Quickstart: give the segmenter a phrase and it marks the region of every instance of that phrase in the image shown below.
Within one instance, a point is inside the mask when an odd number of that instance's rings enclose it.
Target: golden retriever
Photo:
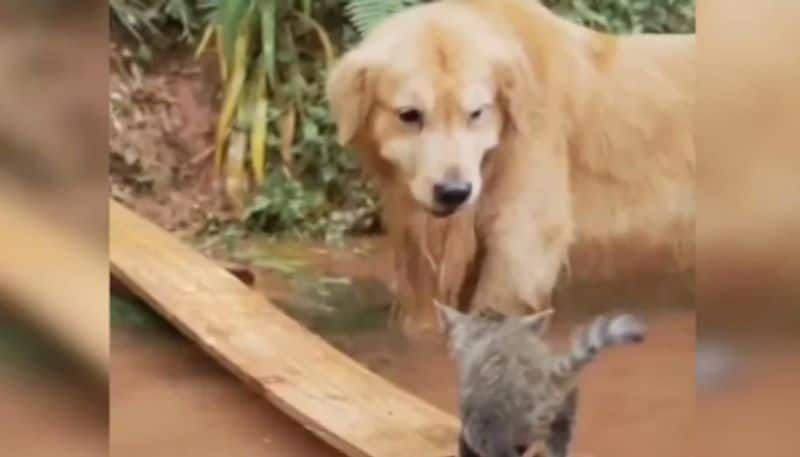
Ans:
[[[663,270],[685,268],[693,259],[695,158],[692,125],[694,97],[695,40],[693,35],[638,35],[619,37],[598,33],[561,19],[534,0],[453,0],[417,6],[393,16],[376,28],[362,43],[344,55],[330,73],[327,90],[341,143],[357,149],[365,168],[378,184],[385,213],[384,218],[393,244],[403,309],[418,323],[420,317],[433,315],[433,298],[465,308],[490,307],[504,313],[522,313],[546,307],[562,266],[572,267],[572,274],[612,276],[651,267]]]

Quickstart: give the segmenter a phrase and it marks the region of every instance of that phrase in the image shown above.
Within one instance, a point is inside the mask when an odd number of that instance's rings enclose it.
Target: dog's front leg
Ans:
[[[536,227],[531,221],[520,221],[518,217],[514,224],[522,223],[528,229],[522,232],[519,225],[515,229],[505,230],[500,227],[486,240],[484,257],[480,268],[477,285],[471,301],[472,309],[490,308],[507,315],[519,315],[546,308],[549,304],[549,298],[565,259],[570,238],[567,226]]]
[[[530,148],[537,153],[506,156],[514,166],[507,165],[502,167],[480,204],[478,215],[478,237],[482,252],[477,281],[470,303],[473,309],[490,307],[505,314],[523,314],[546,307],[573,238],[573,228],[566,159],[556,146],[546,143]]]

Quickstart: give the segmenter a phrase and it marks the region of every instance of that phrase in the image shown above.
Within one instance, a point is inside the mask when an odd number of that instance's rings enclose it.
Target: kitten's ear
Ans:
[[[551,317],[554,312],[552,308],[521,318],[522,323],[531,330],[537,334],[542,334],[549,328]]]
[[[454,308],[443,304],[437,300],[433,300],[441,327],[445,334],[449,335],[452,329],[464,316],[464,315]]]

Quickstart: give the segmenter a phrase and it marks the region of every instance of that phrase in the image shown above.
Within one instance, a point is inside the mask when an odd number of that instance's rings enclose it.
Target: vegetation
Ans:
[[[202,52],[212,40],[218,56],[220,71],[225,85],[223,101],[216,134],[215,167],[225,173],[228,193],[244,207],[244,223],[251,229],[269,232],[332,238],[347,230],[373,223],[368,216],[374,214],[375,201],[365,187],[354,158],[333,141],[335,127],[325,104],[324,76],[336,53],[334,41],[341,46],[356,39],[355,31],[344,26],[347,22],[338,2],[254,0],[229,0],[220,3],[198,51]],[[246,200],[253,186],[258,190],[254,197]]]
[[[175,39],[185,43],[193,43],[199,30],[203,30],[203,25],[209,21],[218,0],[109,0],[109,8],[114,24],[120,26],[139,43],[139,58],[150,59],[154,47]],[[178,29],[177,34],[171,32]]]
[[[563,16],[597,30],[618,33],[639,32],[656,33],[688,33],[694,31],[695,5],[694,0],[543,0],[544,4]]]
[[[113,21],[140,42],[145,56],[159,38],[170,35],[186,43],[197,43],[197,53],[215,52],[224,84],[223,97],[216,134],[215,165],[225,175],[227,192],[243,207],[242,224],[251,231],[335,239],[349,232],[360,232],[376,228],[378,206],[374,193],[361,177],[355,157],[336,143],[333,124],[324,95],[324,82],[327,69],[340,50],[348,48],[381,21],[395,12],[425,0],[186,0],[110,0]],[[545,4],[564,16],[599,30],[617,32],[690,32],[694,30],[694,0],[542,0]]]

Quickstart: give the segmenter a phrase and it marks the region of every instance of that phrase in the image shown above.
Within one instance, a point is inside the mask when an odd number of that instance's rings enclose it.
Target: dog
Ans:
[[[382,200],[383,218],[394,250],[398,292],[406,315],[419,323],[434,315],[433,298],[467,309],[496,305],[503,314],[523,314],[548,307],[559,275],[616,277],[634,272],[680,270],[691,267],[694,255],[694,190],[695,156],[693,138],[695,35],[644,35],[616,36],[600,33],[562,19],[534,0],[447,0],[409,8],[383,21],[365,40],[342,56],[329,73],[327,91],[340,143],[358,151],[364,170],[374,179]]]

